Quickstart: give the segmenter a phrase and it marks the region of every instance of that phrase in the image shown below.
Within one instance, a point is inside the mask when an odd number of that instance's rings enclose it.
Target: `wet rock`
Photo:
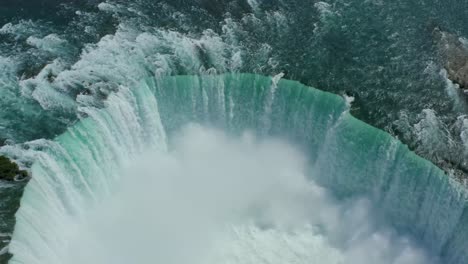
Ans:
[[[447,77],[454,83],[459,85],[459,87],[465,91],[468,91],[468,41],[454,34],[447,32],[441,30],[440,28],[436,27],[433,33],[436,45],[441,59],[444,67],[447,72]]]
[[[2,156],[0,156],[0,179],[2,180],[13,181],[17,181],[23,179],[27,179],[28,175],[27,171],[19,169],[18,165],[6,157]]]

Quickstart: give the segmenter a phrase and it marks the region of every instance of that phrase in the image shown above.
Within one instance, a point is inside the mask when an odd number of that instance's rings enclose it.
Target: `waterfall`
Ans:
[[[53,263],[60,263],[61,253],[68,245],[68,237],[79,229],[78,223],[86,216],[88,210],[112,193],[113,187],[119,180],[120,171],[130,162],[149,149],[167,150],[173,135],[187,124],[193,122],[223,130],[230,135],[240,135],[248,129],[261,137],[266,136],[280,138],[289,142],[306,154],[310,179],[327,188],[339,199],[362,196],[368,197],[378,208],[384,219],[400,232],[413,236],[433,253],[441,258],[442,263],[467,263],[468,257],[465,244],[468,238],[468,211],[466,207],[467,195],[465,189],[432,164],[413,153],[404,145],[386,133],[354,118],[349,112],[349,106],[342,97],[306,86],[298,82],[250,74],[226,74],[198,76],[177,76],[145,79],[135,88],[120,87],[119,91],[109,96],[103,109],[88,107],[79,110],[87,116],[54,140],[49,142],[32,167],[33,178],[26,188],[16,217],[17,221],[9,251],[14,255],[10,263],[43,263],[44,258]],[[252,234],[257,230],[248,230],[245,234]]]

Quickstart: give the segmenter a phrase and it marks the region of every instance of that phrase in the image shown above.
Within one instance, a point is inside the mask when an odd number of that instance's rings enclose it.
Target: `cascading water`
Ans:
[[[464,249],[466,236],[466,194],[463,188],[451,180],[438,168],[417,156],[392,137],[355,119],[348,113],[349,105],[338,96],[319,91],[296,82],[248,74],[230,74],[207,76],[178,76],[144,80],[136,89],[123,89],[109,97],[105,109],[82,109],[89,115],[47,146],[32,168],[34,177],[25,190],[10,248],[13,257],[10,263],[111,263],[128,263],[129,259],[137,259],[139,263],[158,261],[182,263],[194,255],[194,262],[213,261],[225,263],[272,263],[292,261],[303,263],[321,259],[329,263],[430,263],[439,255],[442,263],[464,263],[467,257]],[[221,132],[194,128],[178,136],[191,121],[224,130],[229,136],[223,136]],[[290,142],[299,149],[278,143],[255,143],[257,134],[260,138],[274,137]],[[414,243],[396,234],[408,234],[433,254],[423,253]],[[335,201],[322,189],[307,181],[305,177],[327,187],[341,202]],[[368,197],[372,202],[361,204],[355,197]],[[247,130],[252,131],[253,135],[234,140]],[[397,229],[390,232],[387,223]]]
[[[468,170],[467,105],[459,87],[449,80],[439,53],[445,42],[440,36],[450,36],[460,45],[468,44],[467,2],[458,0],[392,1],[329,0],[306,2],[299,0],[232,0],[218,1],[116,0],[96,1],[40,0],[36,1],[0,1],[0,154],[29,170],[32,177],[22,197],[22,191],[27,182],[0,182],[0,263],[6,263],[13,252],[11,263],[146,263],[155,261],[186,263],[189,257],[193,262],[256,263],[295,262],[360,263],[467,263],[466,176]],[[342,95],[345,99],[307,87],[311,86]],[[398,140],[439,167],[415,155]],[[382,130],[367,125],[350,114]]]

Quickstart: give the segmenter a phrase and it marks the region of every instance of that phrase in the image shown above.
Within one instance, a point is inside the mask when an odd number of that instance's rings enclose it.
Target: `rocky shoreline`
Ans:
[[[447,73],[447,78],[459,87],[466,94],[468,94],[468,40],[457,36],[456,34],[450,33],[442,30],[438,27],[436,27],[433,32],[434,40],[443,66]]]

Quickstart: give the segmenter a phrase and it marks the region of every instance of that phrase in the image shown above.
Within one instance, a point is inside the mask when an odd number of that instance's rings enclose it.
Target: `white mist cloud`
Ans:
[[[340,263],[381,264],[392,263],[407,264],[430,263],[428,257],[410,241],[396,235],[388,229],[373,224],[369,201],[364,200],[337,202],[325,190],[305,178],[307,165],[305,157],[291,146],[278,140],[259,140],[247,133],[240,138],[232,138],[219,131],[191,125],[174,138],[172,149],[169,153],[149,152],[123,172],[122,184],[111,197],[97,206],[77,228],[78,234],[71,243],[70,250],[59,254],[65,264],[139,264],[162,263],[166,264],[209,263]]]

